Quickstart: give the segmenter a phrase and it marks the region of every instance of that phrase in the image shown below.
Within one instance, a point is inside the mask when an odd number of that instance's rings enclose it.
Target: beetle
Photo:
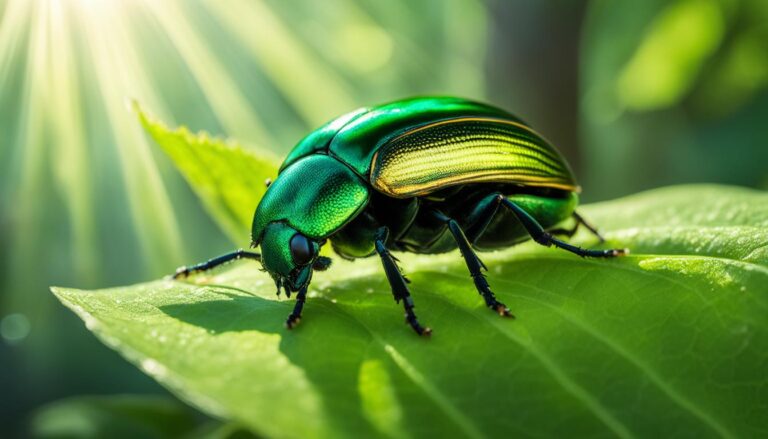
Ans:
[[[379,255],[395,301],[403,304],[406,321],[418,335],[430,335],[431,329],[418,322],[408,284],[391,251],[433,254],[459,249],[477,289],[488,308],[502,316],[513,317],[508,307],[496,298],[483,273],[486,268],[476,252],[504,248],[531,239],[544,246],[554,246],[583,257],[611,258],[629,253],[627,249],[591,250],[568,244],[554,235],[572,236],[581,224],[602,240],[601,236],[575,210],[580,189],[567,162],[551,144],[519,118],[492,105],[454,97],[418,97],[353,111],[335,119],[306,136],[288,154],[255,211],[252,226],[252,248],[260,247],[261,253],[239,250],[190,267],[180,267],[172,277],[178,279],[241,258],[258,260],[276,283],[277,294],[296,292],[296,303],[285,324],[290,330],[299,324],[313,272],[328,269],[332,259],[320,255],[320,248],[329,242],[336,254],[347,260]],[[555,227],[570,217],[576,221],[570,230]]]

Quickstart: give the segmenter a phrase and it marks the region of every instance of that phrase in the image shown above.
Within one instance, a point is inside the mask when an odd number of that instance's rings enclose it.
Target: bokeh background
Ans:
[[[52,401],[76,395],[165,394],[164,390],[100,343],[48,292],[49,285],[97,288],[149,280],[171,272],[177,266],[229,250],[233,245],[205,214],[179,174],[143,132],[128,102],[132,98],[168,124],[180,124],[285,154],[307,131],[348,110],[412,95],[450,94],[488,101],[520,115],[556,144],[570,160],[584,189],[583,199],[596,201],[668,184],[705,181],[768,188],[768,2],[761,0],[651,0],[636,2],[565,0],[296,1],[0,0],[0,437],[21,435],[35,410]]]

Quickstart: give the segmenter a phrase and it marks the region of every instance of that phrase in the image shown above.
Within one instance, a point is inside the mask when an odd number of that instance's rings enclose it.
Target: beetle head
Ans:
[[[304,235],[284,222],[272,222],[266,228],[260,244],[261,250],[261,260],[264,267],[274,280],[279,290],[282,286],[286,291],[296,291],[308,285],[311,278],[313,268],[322,270],[328,267],[330,259],[319,256],[320,243]]]

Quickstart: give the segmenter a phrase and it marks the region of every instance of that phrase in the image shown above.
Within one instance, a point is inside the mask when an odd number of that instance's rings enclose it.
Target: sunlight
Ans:
[[[31,7],[29,3],[22,1],[10,1],[3,12],[2,20],[0,23],[0,95],[4,89],[3,85],[12,70],[13,63],[16,53],[21,45],[24,27],[28,24]]]
[[[228,135],[230,135],[262,145],[274,145],[275,143],[269,132],[221,63],[217,60],[210,49],[184,16],[183,8],[174,2],[159,2],[151,0],[143,0],[143,4],[161,25],[164,31],[182,56]]]
[[[182,261],[181,240],[175,215],[145,137],[137,121],[126,109],[124,103],[127,95],[134,91],[138,78],[130,74],[134,67],[125,56],[127,49],[117,45],[117,39],[102,38],[116,29],[107,26],[113,19],[86,9],[82,16],[86,39],[92,55],[97,87],[100,91],[106,116],[112,129],[129,198],[134,224],[150,266],[178,264]]]
[[[52,126],[52,137],[58,140],[52,144],[53,167],[69,214],[69,223],[73,244],[72,252],[75,270],[85,279],[93,280],[100,268],[100,264],[96,254],[95,213],[93,203],[93,179],[90,171],[92,164],[84,131],[83,110],[81,103],[80,84],[75,71],[75,61],[70,32],[70,24],[60,2],[54,0],[51,5],[50,31],[52,36],[49,60],[50,66],[46,70],[51,72],[51,88],[48,102],[49,122]]]
[[[48,34],[46,23],[49,12],[48,3],[32,4],[29,24],[28,55],[25,70],[25,80],[21,96],[22,101],[19,113],[17,143],[25,147],[12,151],[17,155],[10,157],[12,162],[10,180],[18,187],[14,201],[19,222],[19,226],[10,243],[11,253],[15,256],[11,261],[10,277],[16,284],[24,286],[29,285],[29,280],[21,274],[20,267],[34,264],[37,257],[36,250],[42,246],[41,237],[35,231],[41,227],[43,218],[41,214],[43,206],[25,201],[34,199],[44,186],[44,180],[46,176],[46,145],[45,126],[47,121],[45,95],[48,89],[45,79],[45,69]],[[5,304],[18,306],[32,299],[18,295],[5,298]]]
[[[351,94],[350,88],[339,75],[334,72],[313,54],[269,8],[258,2],[251,3],[238,1],[233,1],[224,5],[217,2],[203,2],[212,15],[224,24],[224,28],[230,30],[249,50],[255,59],[259,60],[269,78],[291,103],[310,127],[319,126],[334,116],[357,106]],[[246,27],[237,24],[243,20],[252,24]]]

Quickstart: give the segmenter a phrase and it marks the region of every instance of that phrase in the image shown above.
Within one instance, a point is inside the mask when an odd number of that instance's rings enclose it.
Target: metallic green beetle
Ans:
[[[177,269],[175,279],[240,258],[257,259],[287,296],[297,291],[295,308],[286,321],[288,329],[298,325],[313,271],[327,269],[331,259],[319,255],[320,248],[329,241],[337,254],[345,260],[379,255],[396,301],[403,302],[407,323],[421,336],[432,332],[418,322],[407,284],[389,250],[434,254],[459,248],[477,288],[487,306],[501,315],[512,317],[508,308],[496,299],[481,271],[486,268],[474,251],[490,250],[510,246],[531,238],[541,245],[555,246],[581,256],[612,257],[626,254],[626,249],[587,250],[565,243],[552,235],[572,235],[580,223],[599,236],[575,211],[579,188],[565,160],[546,140],[514,115],[485,104],[452,97],[426,97],[403,100],[376,107],[359,109],[333,120],[301,140],[288,155],[255,212],[252,228],[252,247],[260,246],[261,254],[239,250],[194,266]],[[571,216],[577,223],[570,231],[553,227]]]

